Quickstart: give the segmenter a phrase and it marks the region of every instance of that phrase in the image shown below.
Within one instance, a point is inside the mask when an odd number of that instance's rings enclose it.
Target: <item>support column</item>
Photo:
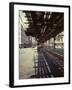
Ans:
[[[49,48],[50,46],[50,38],[49,40]]]
[[[54,49],[55,47],[55,36],[54,38]]]

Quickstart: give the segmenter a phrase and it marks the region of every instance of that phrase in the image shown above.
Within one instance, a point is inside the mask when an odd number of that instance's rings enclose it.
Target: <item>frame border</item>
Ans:
[[[71,81],[70,80],[70,6],[66,5],[59,5],[47,4],[33,3],[29,3],[15,2],[9,2],[9,87],[13,87],[11,88],[18,87],[28,87],[37,86],[41,86],[54,85],[59,85],[70,84]],[[68,82],[57,83],[53,83],[49,84],[51,83],[45,84],[41,84],[27,85],[22,85],[14,86],[14,5],[27,5],[38,6],[42,6],[49,7],[47,6],[52,7],[58,7],[62,8],[60,7],[68,8],[69,10],[69,14],[68,12],[69,16],[69,33],[68,31],[69,39],[69,48],[68,46],[69,50],[69,73]]]

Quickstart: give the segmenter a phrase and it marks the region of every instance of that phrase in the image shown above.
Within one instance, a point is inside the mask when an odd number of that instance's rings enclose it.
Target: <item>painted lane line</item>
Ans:
[[[51,72],[51,71],[47,62],[43,54],[42,55],[43,57],[46,65],[49,72],[50,74]],[[53,77],[52,73],[51,76],[52,77]]]

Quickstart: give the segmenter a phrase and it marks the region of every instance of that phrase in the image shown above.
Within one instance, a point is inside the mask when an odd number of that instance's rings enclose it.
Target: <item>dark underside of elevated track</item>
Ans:
[[[58,12],[46,12],[32,11],[22,11],[27,14],[26,15],[26,16],[28,20],[28,23],[26,24],[29,24],[29,27],[27,28],[26,35],[30,36],[28,35],[35,37],[36,38],[38,42],[42,43],[50,39],[51,38],[56,36],[56,35],[64,30],[64,13]]]

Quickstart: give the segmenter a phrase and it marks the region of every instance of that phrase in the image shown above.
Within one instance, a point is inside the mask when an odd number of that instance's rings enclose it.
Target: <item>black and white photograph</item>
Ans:
[[[70,11],[70,7],[68,6],[53,5],[37,4],[11,3],[10,4],[10,27],[11,37],[10,37],[12,40],[10,44],[12,49],[11,57],[13,57],[10,61],[10,71],[10,83],[11,87],[16,86],[30,86],[43,85],[60,84],[69,83],[70,81],[70,70],[69,49],[69,39],[70,25],[69,27],[70,21],[70,14],[69,16]]]
[[[19,11],[19,33],[20,31],[19,36],[20,36],[19,39],[19,79],[23,79],[36,78],[44,78],[59,77],[63,77],[64,75],[64,13],[54,12],[48,12],[32,11]]]

